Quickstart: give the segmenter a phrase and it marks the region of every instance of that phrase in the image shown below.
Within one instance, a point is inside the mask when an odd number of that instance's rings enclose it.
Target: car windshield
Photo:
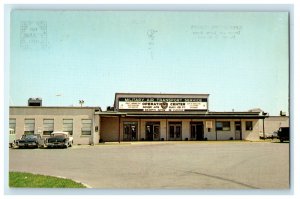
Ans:
[[[33,138],[37,138],[37,136],[35,135],[23,135],[22,138],[30,138],[28,139]]]
[[[52,134],[52,137],[60,137],[65,138],[67,136],[64,134]]]

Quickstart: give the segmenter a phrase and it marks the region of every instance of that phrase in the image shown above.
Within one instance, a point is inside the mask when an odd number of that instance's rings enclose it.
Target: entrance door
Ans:
[[[204,132],[203,123],[201,122],[196,122],[194,123],[195,122],[191,123],[191,140],[204,140]]]
[[[242,139],[241,132],[242,134],[241,127],[241,122],[240,121],[236,121],[235,124],[235,140],[241,140]]]
[[[132,141],[137,140],[137,133],[138,123],[136,122],[124,122],[123,127],[124,125],[123,132],[123,140],[126,141]]]
[[[171,123],[170,121],[169,126],[169,140],[182,140],[182,126],[181,122],[179,123]]]
[[[145,131],[146,136],[146,140],[151,141],[159,141],[160,139],[160,123],[158,122],[147,122],[146,125],[146,133]]]

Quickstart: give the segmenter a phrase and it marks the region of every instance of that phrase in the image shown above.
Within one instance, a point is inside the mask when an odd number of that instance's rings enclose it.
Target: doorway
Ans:
[[[147,142],[148,141],[159,141],[160,139],[160,122],[146,122],[146,129],[145,127],[146,132],[145,133]]]
[[[204,127],[203,122],[191,122],[191,132],[190,139],[193,140],[204,140]]]
[[[169,125],[169,140],[182,140],[182,123],[180,122],[170,122]]]
[[[138,123],[136,122],[124,122],[123,125],[123,140],[126,141],[133,141],[137,140],[137,133]]]
[[[235,121],[235,140],[242,140],[242,134],[241,125],[241,121]]]

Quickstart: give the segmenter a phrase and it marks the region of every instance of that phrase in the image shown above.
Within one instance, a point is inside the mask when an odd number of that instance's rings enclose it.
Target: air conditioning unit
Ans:
[[[42,98],[29,98],[28,101],[28,106],[42,106]]]

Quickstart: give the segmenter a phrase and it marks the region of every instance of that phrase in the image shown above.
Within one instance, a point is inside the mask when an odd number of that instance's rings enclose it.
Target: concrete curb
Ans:
[[[68,179],[73,181],[77,183],[79,183],[85,186],[87,187],[85,188],[93,188],[91,186],[85,183],[81,182],[80,181],[69,178],[63,176],[59,176],[47,175],[48,176],[55,177],[63,179]]]

